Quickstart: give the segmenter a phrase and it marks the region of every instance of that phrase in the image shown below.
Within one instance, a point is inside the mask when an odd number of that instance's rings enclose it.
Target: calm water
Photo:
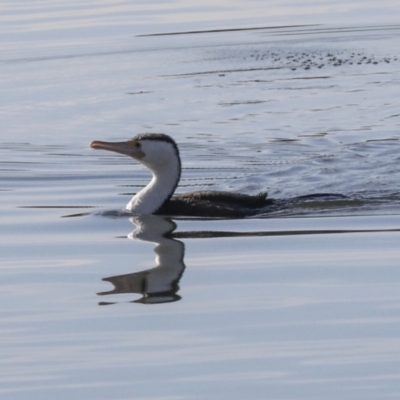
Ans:
[[[396,6],[382,1],[379,13],[356,2],[346,9],[280,7],[273,2],[268,17],[262,19],[258,2],[250,9],[237,2],[229,8],[177,3],[146,5],[122,2],[117,6],[86,1],[82,7],[73,3],[67,11],[60,2],[31,4],[26,10],[20,2],[5,2],[2,29],[7,34],[0,60],[1,101],[0,172],[0,300],[0,393],[2,399],[250,399],[379,399],[400,397],[400,302],[399,237],[400,233],[399,152],[400,26],[392,23]],[[149,172],[123,156],[88,149],[91,140],[124,140],[140,132],[165,132],[179,142],[184,169],[179,191],[206,189],[241,191],[251,193],[268,190],[271,197],[286,198],[320,191],[346,194],[346,200],[304,202],[246,220],[196,220],[130,216],[120,212],[131,196],[149,181]],[[150,33],[305,24],[309,26],[155,36]],[[133,27],[131,16],[139,14],[148,17]],[[357,13],[359,24],[343,25]],[[272,15],[279,15],[283,24],[272,23]],[[323,21],[331,25],[310,26]],[[335,19],[343,14],[340,27]]]

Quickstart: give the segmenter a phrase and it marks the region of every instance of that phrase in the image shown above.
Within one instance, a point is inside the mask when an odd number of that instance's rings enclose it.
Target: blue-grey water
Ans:
[[[163,3],[87,2],[65,5],[61,2],[6,2],[0,19],[4,36],[0,61],[1,102],[0,165],[0,356],[0,397],[6,399],[248,399],[397,399],[400,395],[400,302],[399,239],[400,235],[399,154],[400,25],[394,21],[398,5],[383,1],[378,9],[360,2],[342,3],[330,8],[318,1],[311,7],[272,3],[268,10],[258,2],[226,4]],[[164,132],[174,137],[180,146],[183,168],[179,192],[206,189],[256,193],[266,190],[277,199],[322,192],[342,193],[346,199],[302,202],[243,220],[212,220],[134,216],[121,212],[131,196],[149,181],[149,172],[122,155],[88,149],[92,140],[125,140],[141,132]]]

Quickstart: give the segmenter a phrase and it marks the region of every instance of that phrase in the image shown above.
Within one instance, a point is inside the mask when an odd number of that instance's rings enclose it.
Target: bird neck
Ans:
[[[173,194],[178,184],[180,177],[181,167],[179,157],[175,160],[170,160],[170,162],[153,166],[146,165],[151,171],[153,176],[149,184],[135,195],[131,200],[126,207],[126,209],[136,214],[154,214],[168,201]]]

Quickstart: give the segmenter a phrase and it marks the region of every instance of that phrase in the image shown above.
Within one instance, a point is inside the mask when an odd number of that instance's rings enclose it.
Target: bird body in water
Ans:
[[[179,182],[181,174],[181,163],[179,150],[175,142],[170,136],[163,134],[140,134],[132,139],[124,142],[112,142],[92,141],[90,148],[109,150],[129,156],[139,161],[151,171],[153,176],[149,184],[135,195],[126,206],[127,211],[137,214],[153,214],[179,216],[224,217],[241,217],[253,215],[265,207],[273,204],[274,200],[267,198],[267,192],[254,195],[217,191],[198,191],[173,195]]]

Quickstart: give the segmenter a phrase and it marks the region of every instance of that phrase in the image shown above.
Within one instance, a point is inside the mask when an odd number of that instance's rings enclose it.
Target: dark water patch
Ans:
[[[219,105],[224,106],[230,106],[241,105],[245,105],[260,104],[268,102],[264,100],[247,100],[249,101],[238,102],[220,103],[219,104]]]
[[[206,71],[194,72],[179,74],[167,75],[163,75],[160,77],[165,78],[172,78],[189,77],[205,75],[217,75],[221,76],[221,74],[236,73],[241,73],[257,71],[262,71],[275,70],[283,68],[284,67],[263,67],[259,68],[244,68],[232,69],[220,70]]]
[[[289,35],[315,34],[318,35],[325,33],[329,35],[358,32],[362,33],[369,32],[377,32],[377,33],[389,31],[396,31],[400,30],[400,25],[396,24],[390,24],[386,25],[363,26],[343,27],[328,27],[305,29],[298,29],[300,30],[292,29],[282,34]],[[281,35],[281,32],[273,33],[274,34]]]
[[[68,218],[83,217],[91,215],[91,213],[78,213],[74,214],[70,214],[61,216],[61,218]]]
[[[304,25],[270,26],[265,27],[235,28],[216,29],[202,30],[191,31],[173,32],[155,33],[136,35],[136,37],[142,37],[163,36],[186,35],[194,34],[217,33],[222,33],[237,32],[248,31],[267,30],[284,29],[291,28],[291,29],[300,27],[319,26],[315,24],[309,25]]]
[[[364,52],[355,52],[352,50],[336,50],[332,49],[328,51],[324,51],[319,49],[312,50],[307,48],[300,50],[291,50],[283,48],[284,49],[268,50],[260,54],[260,49],[245,56],[243,50],[238,53],[245,59],[250,59],[254,62],[270,62],[272,67],[276,68],[281,67],[286,67],[294,71],[301,69],[305,70],[316,69],[324,69],[328,67],[332,67],[372,65],[395,63],[398,57],[392,56],[380,56],[367,54]],[[324,76],[322,79],[327,79]],[[321,77],[316,78],[321,79]]]
[[[255,232],[238,232],[216,231],[199,231],[177,232],[172,235],[175,239],[203,239],[218,238],[241,237],[264,237],[295,236],[314,235],[347,234],[372,233],[400,232],[400,229],[374,229],[354,230],[348,229],[346,230],[316,230],[286,231],[277,231]]]
[[[285,78],[285,80],[311,80],[326,79],[330,79],[333,77],[331,76],[305,76],[301,77],[297,77],[289,78]]]
[[[135,92],[128,92],[125,94],[131,95],[146,94],[155,93],[152,91],[137,91]]]
[[[396,118],[400,117],[400,114],[393,114],[395,115],[391,115],[383,119],[387,119]]]

